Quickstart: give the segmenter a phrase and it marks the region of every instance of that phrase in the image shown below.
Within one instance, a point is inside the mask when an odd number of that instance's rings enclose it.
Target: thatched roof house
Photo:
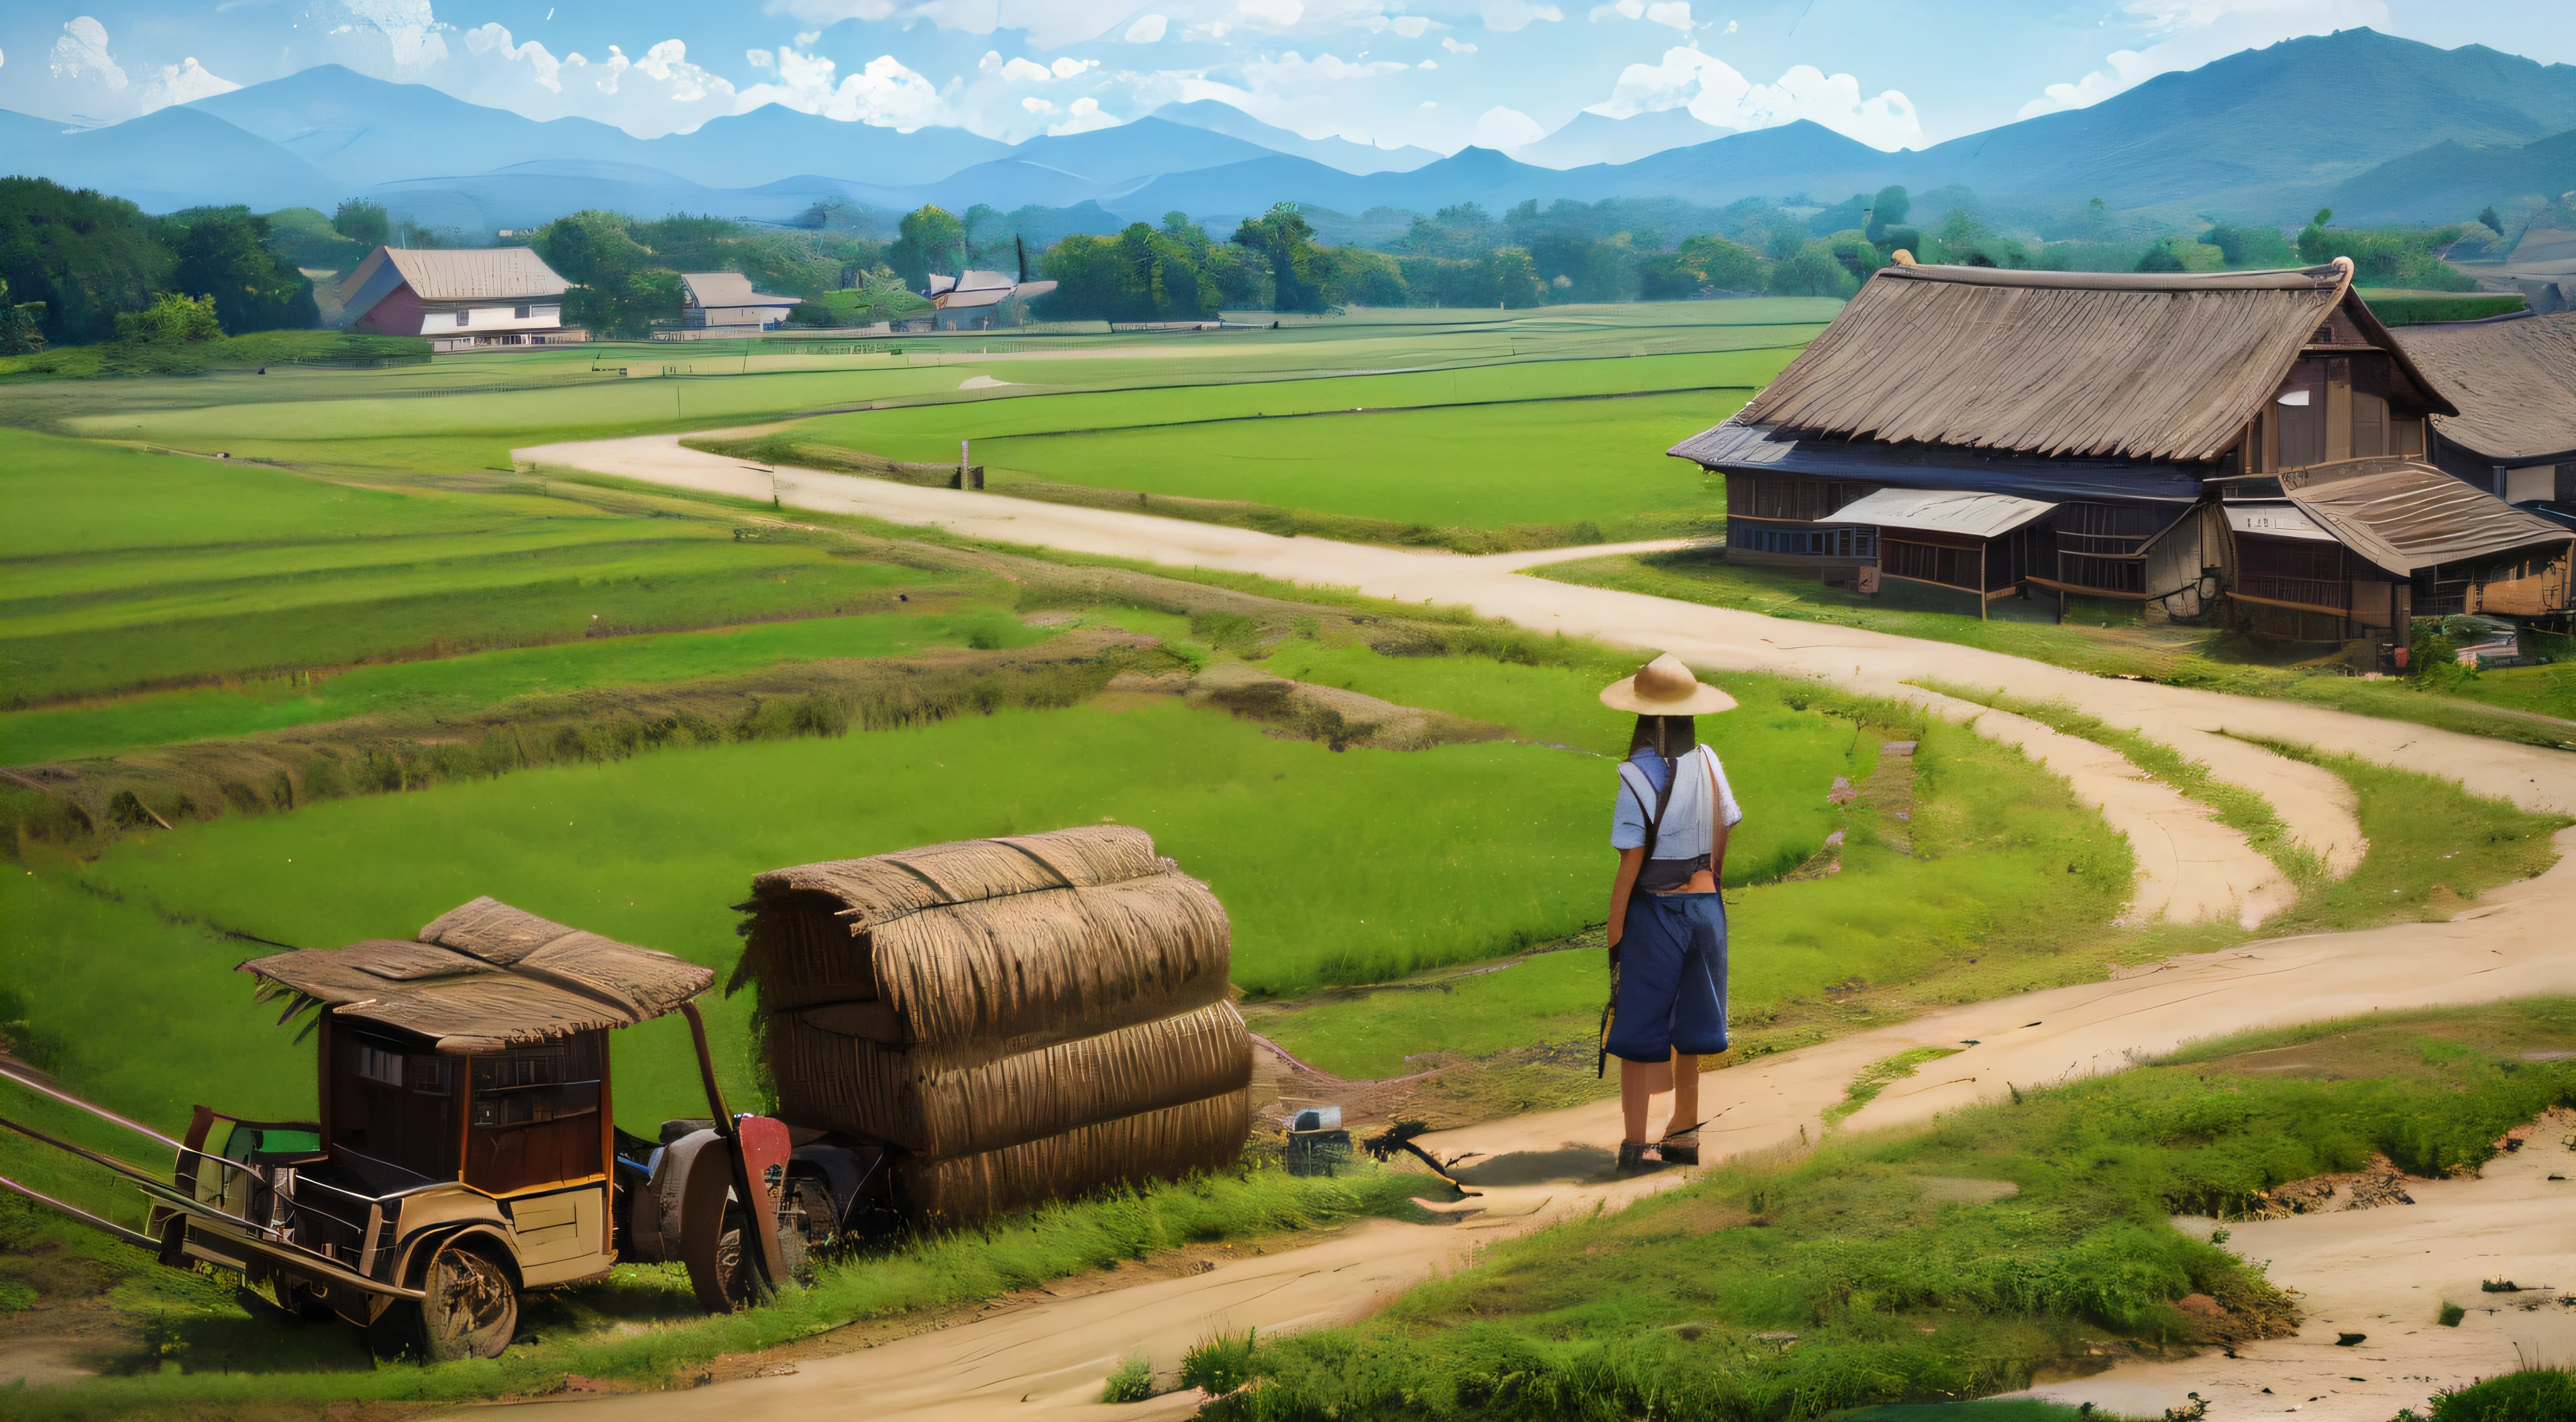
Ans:
[[[1101,825],[775,870],[756,878],[735,985],[754,984],[767,1063],[786,1117],[902,1149],[910,1203],[933,1218],[964,1219],[1121,1179],[1169,1176],[1233,1161],[1249,1131],[1250,1038],[1227,999],[1231,928],[1212,892],[1157,854],[1143,830]]]
[[[2424,459],[2430,419],[2460,414],[2449,394],[2353,293],[2348,261],[2306,269],[2205,274],[2068,273],[1902,264],[1878,271],[1811,346],[1735,417],[1669,450],[1727,476],[1729,559],[1812,571],[1868,592],[1907,584],[1966,595],[1982,616],[1994,599],[2050,592],[2143,603],[2151,617],[2203,618],[2229,592],[2233,619],[2290,637],[2393,636],[2406,620],[2529,552],[2524,520],[2467,519],[2491,538],[2452,538],[2464,563],[2408,575],[2338,551],[2326,568],[2309,548],[2291,548],[2296,598],[2245,592],[2234,570],[2267,560],[2270,535],[2230,524],[2219,495],[2283,501],[2282,471],[2311,469],[2310,484],[2365,472],[2356,461]],[[2365,526],[2395,506],[2365,499],[2352,516]]]
[[[2576,518],[2576,311],[2406,328],[2399,337],[2407,351],[2457,401],[2458,414],[2434,417],[2432,459],[2438,466],[2512,504],[2553,503]]]

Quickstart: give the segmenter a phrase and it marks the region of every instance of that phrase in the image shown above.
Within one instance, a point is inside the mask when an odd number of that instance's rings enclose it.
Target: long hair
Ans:
[[[1640,748],[1653,748],[1658,755],[1668,759],[1676,758],[1696,745],[1695,716],[1638,715],[1628,751],[1632,756]]]

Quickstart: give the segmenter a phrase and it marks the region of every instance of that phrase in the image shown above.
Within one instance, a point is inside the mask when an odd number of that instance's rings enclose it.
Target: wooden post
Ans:
[[[1988,542],[1980,542],[1980,574],[1976,591],[1980,620],[1988,620],[1988,603],[1986,594]]]

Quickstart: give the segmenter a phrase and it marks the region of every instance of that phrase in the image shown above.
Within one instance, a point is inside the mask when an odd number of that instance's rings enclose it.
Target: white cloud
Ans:
[[[1026,42],[1043,50],[1098,37],[1132,13],[1135,0],[769,0],[767,12],[789,14],[822,27],[850,18],[867,22],[927,20],[940,29],[982,35],[1004,30],[1026,31]]]
[[[833,80],[837,64],[828,58],[783,46],[777,53],[779,82],[754,85],[740,92],[734,111],[745,112],[771,102],[838,120],[863,122],[908,132],[949,118],[939,90],[926,78],[887,54],[870,61],[861,71]]]
[[[2194,68],[2229,54],[2299,36],[2361,26],[2388,29],[2390,16],[2384,0],[2130,0],[2116,13],[2156,41],[2140,49],[2125,48],[2107,55],[2103,68],[2090,71],[2078,80],[2047,85],[2041,95],[2021,106],[2017,118],[2087,107],[2164,72]]]
[[[1439,66],[1436,60],[1426,59],[1418,62],[1417,68],[1425,70],[1436,70]]]
[[[1806,119],[1883,150],[1922,146],[1924,138],[1915,105],[1901,91],[1889,90],[1865,99],[1854,75],[1826,75],[1812,65],[1793,66],[1774,84],[1753,84],[1727,63],[1690,46],[1669,49],[1657,65],[1633,64],[1622,71],[1610,98],[1590,110],[1614,118],[1686,106],[1696,118],[1719,127],[1748,131]]]
[[[1416,15],[1401,15],[1391,17],[1381,13],[1369,14],[1361,23],[1373,34],[1391,32],[1405,38],[1419,38],[1431,28],[1432,22],[1428,17]]]
[[[1303,0],[1238,0],[1238,10],[1246,19],[1260,22],[1278,28],[1293,26],[1304,16]]]
[[[109,38],[103,25],[94,17],[83,15],[65,23],[50,52],[50,72],[55,79],[91,84],[110,95],[121,93],[129,86],[128,76],[109,51]]]
[[[353,32],[362,36],[371,31],[384,42],[385,52],[395,70],[409,72],[426,68],[450,57],[440,31],[451,28],[437,20],[430,0],[336,0],[336,10],[344,15]]]
[[[1649,22],[1668,26],[1686,32],[1693,27],[1690,6],[1686,0],[1668,0],[1668,3],[1657,3],[1646,6],[1645,17]]]
[[[1023,97],[1020,103],[1022,108],[1029,113],[1042,115],[1054,112],[1056,107],[1051,101],[1035,96]]]
[[[746,62],[756,68],[775,68],[775,60],[771,51],[764,49],[751,49],[746,51]]]
[[[810,47],[820,39],[822,31],[820,30],[798,32],[795,36],[793,41],[800,46]]]
[[[1159,14],[1149,14],[1139,18],[1129,27],[1124,36],[1126,42],[1134,44],[1149,44],[1159,42],[1165,35],[1168,23],[1166,16]]]
[[[1051,71],[1057,79],[1066,79],[1073,78],[1098,65],[1098,61],[1065,57],[1054,60],[1050,66]]]
[[[470,54],[497,53],[507,61],[529,63],[535,84],[553,93],[561,93],[560,71],[564,66],[536,39],[514,46],[511,31],[496,23],[488,23],[465,33],[465,43]],[[767,68],[770,62],[768,51],[749,51],[750,63]],[[569,62],[579,64],[583,62],[576,53]]]
[[[1560,22],[1564,16],[1558,6],[1532,3],[1528,0],[1480,0],[1479,13],[1486,29],[1499,33],[1515,32],[1536,21]]]
[[[1047,68],[1023,57],[1014,57],[1000,68],[1001,77],[1007,82],[1048,82],[1053,76]]]
[[[1073,100],[1069,108],[1068,117],[1064,122],[1050,125],[1046,131],[1052,136],[1062,136],[1118,126],[1120,120],[1102,111],[1096,98],[1086,96]]]
[[[1478,146],[1507,151],[1528,145],[1545,136],[1545,130],[1534,120],[1524,113],[1499,105],[1489,109],[1479,117],[1475,129],[1474,143]]]
[[[182,64],[161,66],[158,73],[141,94],[141,107],[146,113],[171,104],[186,103],[213,95],[237,90],[243,86],[206,71],[192,55],[184,59]]]
[[[1454,54],[1471,54],[1477,52],[1478,46],[1470,42],[1463,42],[1451,37],[1444,36],[1441,42],[1444,48]]]

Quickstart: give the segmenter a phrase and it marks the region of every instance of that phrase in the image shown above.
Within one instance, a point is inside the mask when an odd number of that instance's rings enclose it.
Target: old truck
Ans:
[[[317,1120],[252,1121],[198,1106],[180,1139],[77,1099],[39,1078],[0,1067],[17,1084],[173,1150],[171,1170],[149,1170],[3,1116],[0,1125],[123,1176],[150,1200],[139,1232],[0,1176],[1,1186],[151,1251],[166,1265],[234,1269],[290,1311],[387,1330],[435,1360],[496,1356],[512,1341],[523,1294],[601,1279],[619,1261],[682,1262],[701,1305],[726,1312],[795,1282],[814,1255],[921,1223],[953,1223],[1117,1180],[1173,1175],[1234,1160],[1249,1130],[1249,1039],[1223,999],[1226,924],[1204,887],[1153,855],[1141,832],[1108,828],[941,846],[761,875],[745,932],[754,942],[740,981],[760,984],[762,1032],[785,1103],[819,1119],[797,1122],[728,1110],[696,1000],[714,978],[710,969],[479,898],[435,919],[415,937],[277,954],[240,965],[317,1040]],[[672,1013],[686,1019],[708,1114],[635,1136],[615,1126],[609,1033]],[[980,1088],[1001,1127],[933,1140],[906,1126],[932,1097],[968,1109]],[[1012,1018],[1004,1034],[946,1031],[962,1002]],[[786,961],[782,923],[802,947],[793,984],[762,979],[761,961]],[[848,1077],[853,1051],[872,1075],[817,1094],[815,1061]]]

